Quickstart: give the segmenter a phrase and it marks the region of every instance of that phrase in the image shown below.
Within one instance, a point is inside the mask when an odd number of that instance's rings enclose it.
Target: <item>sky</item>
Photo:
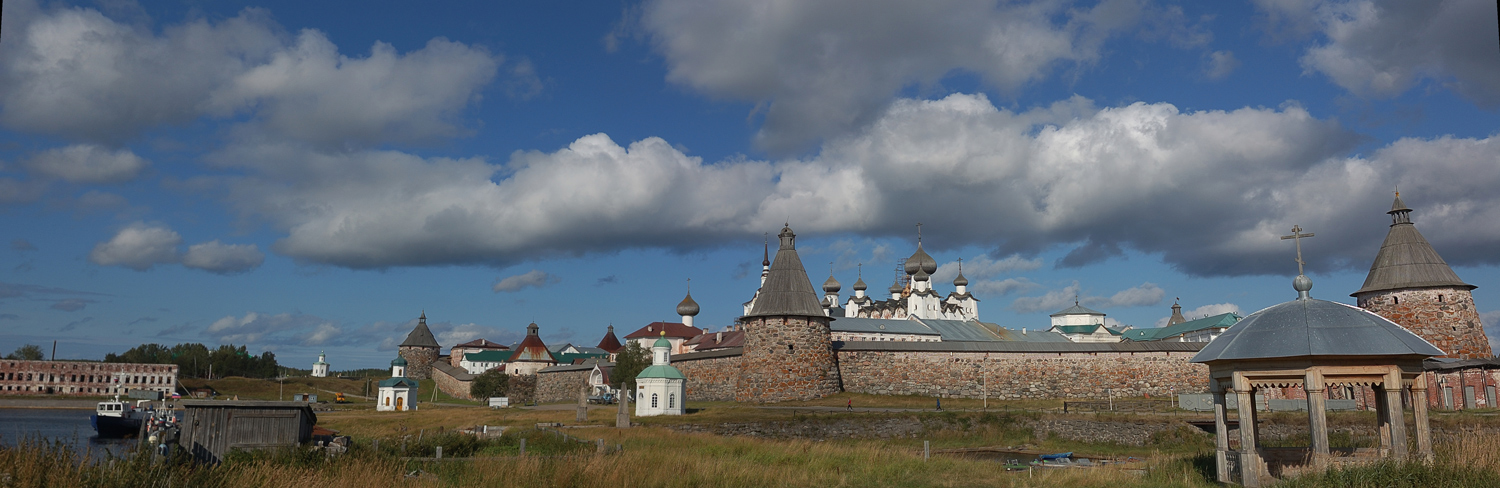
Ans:
[[[1500,339],[1500,51],[1494,1],[1256,0],[1246,2],[1092,1],[687,1],[545,3],[99,1],[80,3],[4,1],[0,51],[0,351],[57,341],[57,358],[97,359],[142,343],[242,344],[306,368],[325,350],[334,370],[384,366],[422,312],[443,346],[478,338],[510,344],[534,321],[548,343],[596,344],[611,323],[622,336],[655,320],[676,321],[675,306],[689,290],[702,308],[696,324],[714,330],[731,325],[757,287],[764,238],[789,223],[813,283],[836,277],[846,298],[861,277],[879,298],[918,241],[942,266],[933,280],[939,293],[950,291],[961,259],[984,321],[1015,329],[1046,329],[1049,314],[1078,302],[1106,313],[1114,325],[1159,327],[1177,300],[1190,318],[1231,311],[1246,314],[1295,297],[1293,225],[1315,234],[1301,245],[1314,297],[1351,303],[1391,222],[1386,212],[1398,187],[1419,229],[1473,291],[1492,343]]]

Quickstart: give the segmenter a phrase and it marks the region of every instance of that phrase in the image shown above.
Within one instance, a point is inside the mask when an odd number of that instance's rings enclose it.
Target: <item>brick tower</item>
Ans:
[[[409,363],[406,369],[406,377],[419,380],[431,378],[431,371],[433,363],[437,361],[440,346],[426,324],[425,311],[419,318],[419,323],[399,346],[397,353]]]
[[[780,247],[770,266],[764,283],[751,311],[740,319],[746,334],[735,397],[736,401],[761,403],[820,398],[841,391],[840,373],[832,346],[829,324],[831,319],[825,313],[794,247],[795,235],[789,227],[784,227],[779,235]]]
[[[1393,223],[1361,289],[1351,294],[1359,306],[1384,317],[1415,333],[1445,352],[1449,358],[1466,359],[1491,357],[1491,349],[1480,320],[1471,293],[1475,286],[1463,282],[1416,229],[1410,218],[1411,209],[1405,206],[1398,194],[1389,213]]]

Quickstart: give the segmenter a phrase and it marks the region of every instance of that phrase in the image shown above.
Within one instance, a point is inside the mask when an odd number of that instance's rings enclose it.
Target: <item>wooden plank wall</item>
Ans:
[[[184,431],[181,444],[198,462],[217,463],[232,449],[250,449],[293,446],[310,440],[313,421],[307,408],[290,407],[196,406],[187,408],[183,419]]]

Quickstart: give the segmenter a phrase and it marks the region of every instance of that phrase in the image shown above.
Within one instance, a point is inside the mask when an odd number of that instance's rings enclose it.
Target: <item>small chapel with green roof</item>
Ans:
[[[653,363],[636,376],[636,416],[681,415],[685,412],[684,404],[686,393],[686,378],[680,370],[670,365],[671,342],[666,339],[664,334],[652,345]]]

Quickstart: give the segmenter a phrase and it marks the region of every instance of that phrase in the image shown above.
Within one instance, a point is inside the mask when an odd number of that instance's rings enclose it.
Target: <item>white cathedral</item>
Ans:
[[[953,283],[955,290],[944,297],[932,287],[931,276],[938,268],[937,261],[924,251],[919,235],[916,252],[904,262],[905,280],[898,276],[889,290],[890,299],[876,300],[866,294],[867,287],[861,275],[853,285],[854,294],[839,307],[841,284],[831,275],[822,285],[825,295],[822,304],[826,315],[833,317],[888,319],[930,319],[963,321],[978,320],[978,299],[967,291],[968,281],[963,275],[961,267]],[[769,272],[768,246],[763,261],[762,287]],[[755,296],[744,304],[745,314],[749,314],[759,294],[758,288]]]

